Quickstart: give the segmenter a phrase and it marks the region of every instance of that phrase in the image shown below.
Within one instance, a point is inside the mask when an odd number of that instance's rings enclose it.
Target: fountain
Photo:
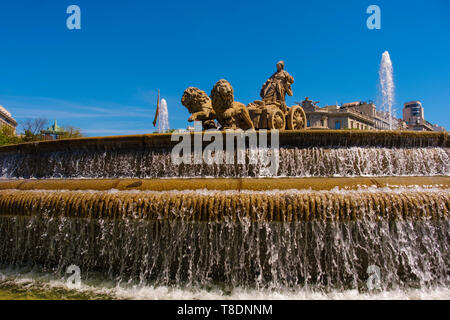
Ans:
[[[169,124],[168,113],[167,103],[165,99],[161,99],[161,102],[159,110],[158,119],[159,117],[158,124],[158,131],[159,133],[163,133],[167,132],[170,128]]]
[[[250,141],[245,142],[245,164],[174,164],[170,153],[176,142],[167,134],[87,138],[29,143],[0,147],[0,267],[17,268],[37,268],[45,273],[62,275],[70,264],[79,266],[84,280],[99,274],[116,283],[132,283],[143,286],[212,291],[217,290],[226,295],[239,287],[256,292],[300,290],[307,292],[342,292],[355,289],[362,293],[369,291],[367,281],[374,266],[380,269],[379,290],[430,290],[449,287],[449,265],[450,155],[448,134],[435,132],[330,130],[284,130],[279,133],[279,167],[274,177],[264,179],[265,163],[250,164]],[[187,91],[202,97],[199,107],[191,108],[192,96],[186,96],[182,104],[210,127],[212,118],[220,110],[215,99],[211,102],[195,87]],[[222,127],[232,127],[248,118],[240,103],[227,101],[232,118],[220,115]],[[262,102],[253,103],[252,122],[258,108],[278,114],[276,108],[286,108],[281,114],[288,116],[290,108],[275,100],[263,98]],[[206,148],[213,131],[183,133]],[[219,131],[224,136],[234,131]],[[195,157],[193,145],[189,157]],[[270,138],[266,146],[273,147]]]
[[[380,111],[386,116],[388,121],[390,130],[396,129],[396,125],[393,122],[393,115],[395,114],[395,110],[393,109],[394,99],[394,91],[393,72],[393,68],[389,53],[390,52],[386,51],[382,55],[381,63],[379,70],[379,83],[380,91],[382,99]]]

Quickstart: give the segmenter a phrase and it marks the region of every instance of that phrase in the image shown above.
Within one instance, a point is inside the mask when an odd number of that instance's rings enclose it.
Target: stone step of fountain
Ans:
[[[98,190],[103,191],[112,189],[121,190],[142,190],[159,191],[182,190],[251,190],[258,191],[295,189],[300,190],[331,190],[336,188],[352,190],[374,186],[380,188],[386,187],[391,188],[419,186],[446,189],[450,188],[450,176],[437,176],[399,177],[361,177],[311,178],[201,178],[175,179],[44,179],[40,180],[30,179],[0,180],[0,190],[16,189],[21,190]]]
[[[310,190],[261,191],[168,191],[164,192],[142,191],[116,191],[18,190],[3,190],[0,194],[0,217],[37,217],[46,219],[54,217],[101,219],[123,219],[157,221],[196,221],[228,223],[232,221],[242,223],[246,221],[268,222],[325,221],[347,221],[364,219],[369,221],[407,219],[418,220],[447,219],[450,206],[450,194],[447,190],[433,188],[427,189],[416,187],[395,189],[381,188],[350,190],[314,191]]]
[[[450,140],[447,132],[390,131],[358,130],[293,130],[279,131],[279,147],[296,147],[300,148],[315,147],[350,147],[354,146],[371,147],[450,147]],[[103,151],[134,150],[171,148],[177,144],[179,139],[172,141],[172,134],[167,133],[163,134],[150,134],[100,137],[92,137],[73,139],[66,139],[51,141],[32,142],[0,147],[0,157],[10,153],[31,154],[45,152]],[[205,139],[205,135],[215,134],[211,132],[184,133],[187,134],[202,134],[205,145],[209,144],[212,139]],[[227,131],[222,131],[222,135],[226,135]]]

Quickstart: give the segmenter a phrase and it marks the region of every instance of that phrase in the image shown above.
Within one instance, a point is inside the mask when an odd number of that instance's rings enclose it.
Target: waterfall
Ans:
[[[169,125],[168,110],[167,103],[165,99],[161,99],[161,103],[159,108],[158,119],[158,132],[160,133],[164,133],[166,132],[170,129]]]
[[[0,195],[0,263],[19,267],[30,263],[39,265],[49,272],[64,272],[67,265],[77,264],[85,274],[101,270],[109,279],[144,284],[207,287],[214,283],[219,283],[226,288],[246,287],[259,289],[312,288],[325,291],[352,289],[365,290],[368,266],[375,265],[381,269],[381,290],[418,287],[448,286],[449,252],[448,214],[449,192],[445,189],[421,188],[402,188],[395,190],[374,188],[353,191],[337,190],[332,191],[244,192],[195,192],[191,191],[169,192],[123,192],[29,191],[7,191]]]
[[[275,178],[260,179],[268,164],[249,162],[249,148],[245,150],[245,164],[177,164],[172,162],[170,134],[95,138],[24,144],[0,147],[0,222],[0,296],[3,288],[22,289],[24,281],[12,278],[25,272],[49,275],[65,280],[67,266],[76,265],[81,269],[82,284],[109,281],[114,289],[124,284],[149,289],[151,299],[173,291],[177,297],[202,297],[226,298],[241,290],[252,292],[248,298],[283,295],[304,296],[345,294],[350,291],[360,297],[372,298],[374,293],[384,297],[389,291],[402,297],[429,292],[448,299],[450,283],[448,275],[450,244],[450,147],[447,133],[391,132],[313,131],[280,132],[279,169]],[[379,286],[374,290],[367,284],[373,270],[380,270]],[[161,103],[162,114],[168,109],[164,99]],[[115,178],[140,178],[131,180]]]
[[[396,123],[393,122],[393,116],[395,116],[395,109],[393,109],[394,99],[394,89],[393,72],[393,68],[389,53],[390,52],[386,51],[382,54],[381,64],[379,70],[379,87],[381,95],[382,100],[380,110],[386,117],[389,123],[389,129],[396,129]]]
[[[213,164],[177,165],[171,162],[170,150],[141,150],[137,149],[112,151],[43,152],[36,154],[11,154],[0,158],[0,177],[5,178],[149,178],[176,177],[256,177],[263,176],[270,164],[259,163],[253,164]],[[437,147],[417,148],[384,148],[378,147],[363,148],[359,147],[343,148],[283,148],[279,150],[280,162],[277,176],[292,177],[322,177],[339,176],[343,177],[366,176],[413,176],[450,175],[450,156],[449,149]],[[191,154],[191,160],[195,155]]]

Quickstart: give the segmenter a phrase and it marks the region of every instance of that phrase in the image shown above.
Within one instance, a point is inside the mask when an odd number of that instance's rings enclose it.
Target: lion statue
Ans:
[[[218,128],[214,120],[216,118],[216,114],[212,107],[210,99],[206,93],[198,88],[194,87],[188,87],[184,92],[181,101],[182,105],[186,107],[191,115],[188,120],[189,122],[196,121],[202,121],[203,130]]]
[[[248,111],[245,105],[239,102],[234,101],[234,92],[232,86],[227,80],[221,79],[216,83],[211,91],[210,97],[212,102],[212,107],[216,113],[216,117],[223,129],[233,129],[240,128],[244,130],[253,129],[254,127]]]

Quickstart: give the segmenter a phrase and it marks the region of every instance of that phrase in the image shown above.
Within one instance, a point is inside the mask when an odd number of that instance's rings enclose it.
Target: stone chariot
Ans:
[[[234,93],[230,83],[223,79],[219,80],[213,88],[209,99],[205,92],[197,88],[187,88],[183,96],[182,103],[191,113],[190,121],[198,120],[202,121],[204,129],[211,128],[214,119],[218,121],[222,129],[255,129],[300,130],[306,128],[306,115],[302,107],[298,105],[288,107],[285,102],[285,95],[293,96],[291,86],[295,79],[289,73],[284,70],[284,61],[277,62],[277,70],[264,84],[260,92],[261,100],[257,100],[250,103],[246,106],[239,102],[234,101]]]

